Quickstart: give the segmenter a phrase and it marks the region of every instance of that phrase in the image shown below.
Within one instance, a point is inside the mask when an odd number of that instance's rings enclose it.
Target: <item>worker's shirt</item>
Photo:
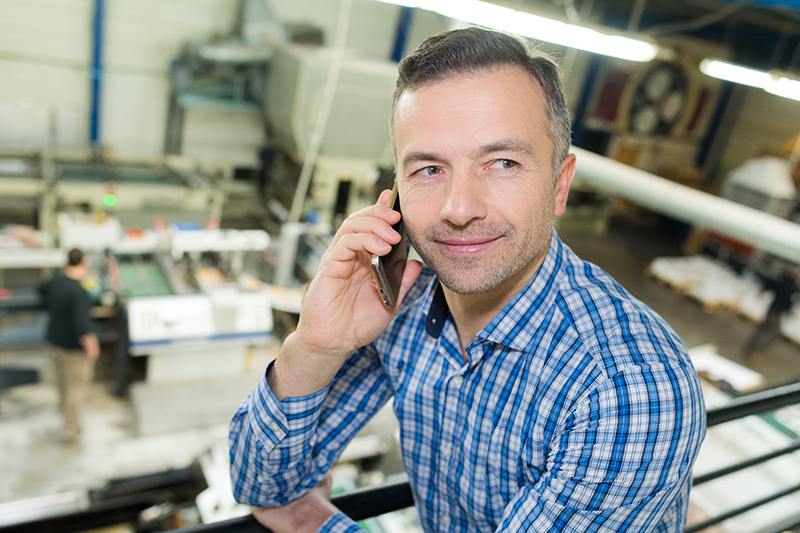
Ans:
[[[665,322],[594,265],[581,260],[553,234],[547,257],[529,284],[466,347],[468,362],[464,363],[455,326],[436,277],[425,269],[405,301],[409,302],[380,337],[351,356],[329,387],[310,396],[277,400],[264,380],[242,404],[231,423],[230,437],[232,482],[237,500],[255,506],[283,505],[317,485],[353,436],[383,404],[393,396],[403,457],[421,522],[426,532],[465,531],[619,532],[644,531],[682,532],[686,517],[691,469],[705,433],[705,412],[698,377],[679,338]],[[324,531],[359,531],[351,520],[339,512],[325,523]]]
[[[49,313],[49,320],[47,329],[46,338],[50,343],[66,350],[74,350],[83,349],[79,338],[92,332],[92,322],[90,314],[91,300],[79,281],[68,277],[62,273],[58,273],[50,280],[39,287],[39,292],[42,299],[43,308]]]

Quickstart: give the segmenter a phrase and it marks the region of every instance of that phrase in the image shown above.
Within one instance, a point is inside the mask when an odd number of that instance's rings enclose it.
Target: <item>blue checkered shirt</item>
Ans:
[[[353,436],[390,397],[399,422],[402,454],[421,521],[426,532],[523,531],[558,532],[682,532],[686,517],[692,467],[705,433],[705,410],[698,379],[680,339],[662,319],[627,292],[599,268],[578,258],[554,233],[546,259],[529,284],[467,346],[468,363],[462,357],[457,332],[436,277],[425,269],[392,324],[374,342],[353,353],[328,388],[309,396],[276,401],[264,378],[235,414],[230,431],[231,476],[237,500],[257,507],[285,504],[317,485]],[[361,531],[340,512],[324,523],[323,531]]]

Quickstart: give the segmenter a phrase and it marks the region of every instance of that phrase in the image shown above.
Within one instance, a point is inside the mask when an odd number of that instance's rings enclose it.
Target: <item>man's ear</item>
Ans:
[[[576,158],[575,154],[570,153],[564,160],[561,165],[555,190],[554,215],[559,216],[564,213],[570,186],[574,177],[576,166]]]

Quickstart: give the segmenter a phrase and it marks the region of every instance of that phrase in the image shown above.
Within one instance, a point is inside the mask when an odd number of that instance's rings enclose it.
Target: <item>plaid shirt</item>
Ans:
[[[705,433],[705,412],[698,379],[682,343],[667,324],[597,267],[578,258],[554,233],[547,257],[531,281],[466,348],[469,361],[464,363],[455,327],[435,275],[425,269],[392,324],[373,343],[353,353],[328,388],[309,396],[277,401],[264,380],[242,404],[230,425],[231,478],[237,500],[257,507],[284,504],[315,486],[337,459],[345,445],[383,404],[393,396],[404,462],[423,527],[428,532],[460,531],[623,532],[637,531],[682,532],[686,517],[692,467]],[[360,531],[354,523],[339,512],[325,523],[324,531]]]

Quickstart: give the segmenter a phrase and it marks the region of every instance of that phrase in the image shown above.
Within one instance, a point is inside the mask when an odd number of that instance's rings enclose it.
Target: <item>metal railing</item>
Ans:
[[[345,514],[354,520],[360,520],[415,505],[408,482],[405,478],[399,480],[334,496],[331,501]],[[800,383],[788,385],[737,397],[723,407],[712,409],[707,412],[707,426],[711,427],[727,422],[793,405],[800,404]],[[800,449],[800,440],[796,440],[785,447],[697,477],[693,481],[693,487],[791,453]],[[245,517],[177,530],[176,533],[263,533],[268,530],[256,522],[254,516],[250,515]],[[684,533],[695,533],[782,497],[800,491],[800,484],[780,490],[770,495],[687,528]],[[781,523],[762,533],[778,533],[800,525],[800,515]]]

